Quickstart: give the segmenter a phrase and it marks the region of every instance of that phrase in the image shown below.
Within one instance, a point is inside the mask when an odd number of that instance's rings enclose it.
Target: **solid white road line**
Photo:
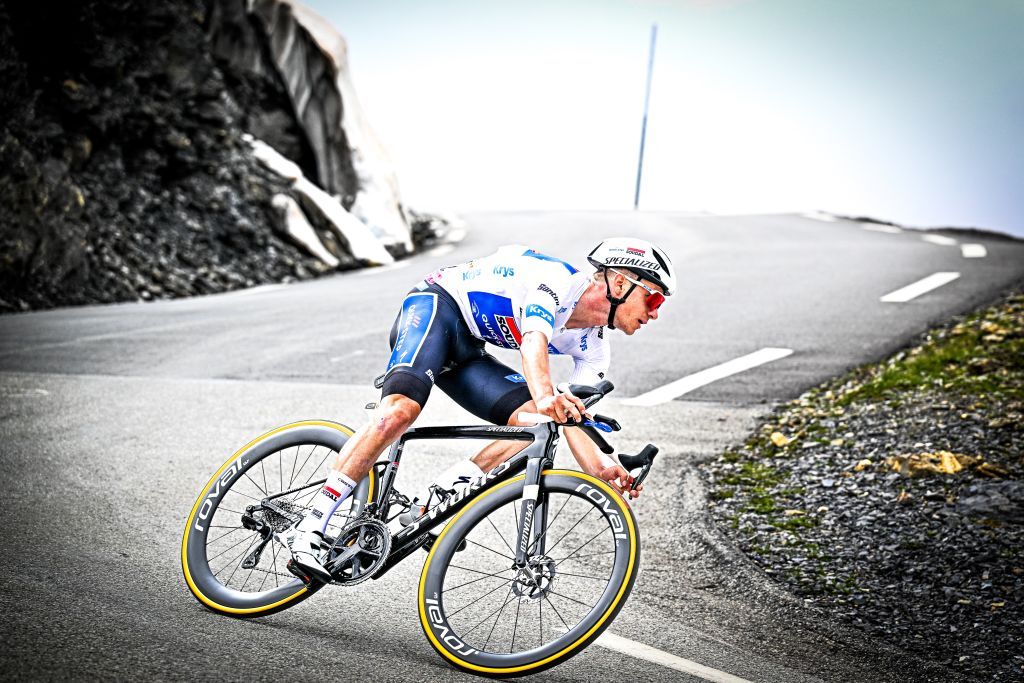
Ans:
[[[606,632],[595,641],[596,645],[633,657],[641,659],[694,676],[719,683],[750,683],[746,680],[738,677],[665,652],[639,642],[634,641]]]
[[[957,245],[957,241],[955,239],[945,236],[928,234],[921,237],[922,240],[933,244],[944,246],[953,246]]]
[[[981,244],[973,244],[965,244],[961,245],[962,256],[965,258],[983,258],[987,256],[987,251],[985,246]]]
[[[956,272],[937,272],[916,282],[885,295],[879,299],[883,302],[891,302],[900,303],[909,301],[928,292],[944,285],[960,277],[960,273]]]
[[[651,406],[670,401],[689,392],[723,378],[791,355],[792,349],[767,347],[755,352],[706,369],[635,397],[623,400],[622,404],[638,406]]]
[[[863,230],[893,234],[897,234],[902,232],[901,229],[894,226],[883,225],[879,224],[865,224],[861,226]]]

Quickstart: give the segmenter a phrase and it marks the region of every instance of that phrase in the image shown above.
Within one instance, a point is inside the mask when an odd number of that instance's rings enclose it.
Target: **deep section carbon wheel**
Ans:
[[[636,522],[629,505],[604,482],[580,472],[550,470],[543,473],[541,501],[545,504],[535,513],[534,532],[528,542],[529,561],[521,568],[514,564],[524,475],[511,479],[476,498],[446,527],[426,560],[421,577],[418,601],[422,627],[434,648],[455,667],[483,676],[508,677],[535,673],[555,665],[580,652],[610,624],[628,597],[639,567],[639,539]]]
[[[291,554],[279,539],[281,534],[305,515],[326,475],[329,462],[353,432],[342,424],[325,421],[306,421],[287,425],[260,436],[232,455],[203,489],[189,515],[182,543],[182,566],[187,585],[197,599],[212,610],[238,617],[261,616],[288,608],[309,596],[319,586],[307,587],[284,568]],[[371,471],[332,517],[325,532],[328,542],[360,512],[376,493],[376,474]]]

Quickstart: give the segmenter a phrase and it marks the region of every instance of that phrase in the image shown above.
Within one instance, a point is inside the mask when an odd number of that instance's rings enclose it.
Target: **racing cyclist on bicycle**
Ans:
[[[460,405],[482,419],[501,425],[521,426],[519,412],[540,413],[559,422],[582,419],[586,408],[570,391],[556,391],[549,374],[549,354],[567,354],[575,359],[570,383],[597,384],[609,369],[610,351],[604,328],[619,329],[629,336],[659,315],[658,308],[675,288],[675,271],[666,252],[646,240],[610,237],[599,244],[587,257],[596,270],[585,274],[568,263],[521,245],[509,245],[486,257],[434,271],[407,294],[389,336],[392,352],[382,384],[382,397],[370,423],[356,431],[332,462],[325,484],[314,497],[311,510],[287,536],[294,564],[306,574],[330,582],[330,573],[322,566],[323,532],[330,517],[388,445],[397,440],[416,421],[435,383]],[[583,471],[610,483],[620,494],[636,496],[630,475],[616,460],[600,452],[591,439],[579,430],[567,429],[564,433],[571,451]],[[521,442],[499,441],[487,445],[479,454],[448,469],[436,479],[442,489],[450,489],[482,475],[526,447]],[[519,374],[485,351],[485,342],[521,351],[523,370]]]

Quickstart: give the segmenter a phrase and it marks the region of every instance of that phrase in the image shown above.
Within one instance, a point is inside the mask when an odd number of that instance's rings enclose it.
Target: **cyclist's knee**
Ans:
[[[524,412],[537,413],[536,403],[531,399],[515,410],[510,416],[507,424],[511,426],[530,426],[534,423],[528,423],[519,421],[519,413]]]
[[[374,426],[377,431],[396,438],[410,427],[418,417],[421,411],[421,406],[415,400],[399,394],[392,394],[381,400],[374,417]]]

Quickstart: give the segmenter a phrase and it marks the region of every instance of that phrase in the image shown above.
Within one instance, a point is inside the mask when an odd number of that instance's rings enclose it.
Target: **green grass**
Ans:
[[[843,405],[865,400],[886,400],[900,402],[899,393],[908,390],[935,388],[943,391],[977,395],[997,394],[1012,399],[1024,399],[1024,296],[1017,294],[1001,305],[977,312],[951,328],[944,328],[931,332],[921,346],[899,354],[881,365],[859,372],[853,386],[839,397],[838,404]]]

